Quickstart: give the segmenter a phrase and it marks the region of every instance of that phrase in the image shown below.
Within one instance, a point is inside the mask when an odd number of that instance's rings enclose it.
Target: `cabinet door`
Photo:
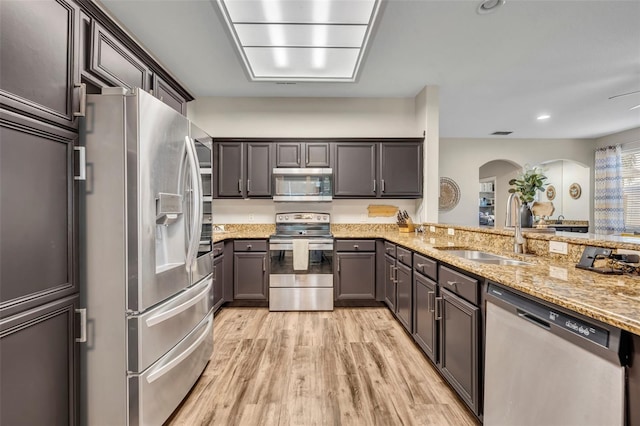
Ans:
[[[215,174],[216,181],[214,185],[214,197],[229,198],[242,198],[244,194],[243,187],[244,189],[244,159],[243,144],[240,142],[221,142],[215,144],[214,152],[216,175]]]
[[[262,198],[271,197],[272,152],[272,144],[265,142],[250,142],[246,144],[247,146],[247,165],[246,188],[246,193],[247,197],[251,198],[260,197]]]
[[[334,146],[335,151],[334,156],[334,196],[347,198],[352,197],[360,197],[375,198],[377,194],[376,169],[376,143],[336,143]]]
[[[423,174],[422,159],[422,142],[384,142],[380,144],[381,149],[380,154],[380,192],[382,197],[406,198],[422,196],[422,178]]]
[[[305,167],[316,168],[327,168],[331,167],[330,156],[330,146],[328,142],[308,142],[304,144],[305,163]]]
[[[234,255],[234,299],[267,300],[267,279],[268,275],[266,269],[266,252],[236,252]]]
[[[78,296],[71,296],[17,315],[0,320],[0,365],[0,395],[0,425],[72,425],[78,423],[76,412],[77,401],[78,355],[75,339],[74,327]]]
[[[396,300],[395,270],[396,260],[386,254],[384,260],[385,265],[384,272],[384,289],[385,297],[384,301],[392,312],[395,312]]]
[[[213,307],[214,311],[218,310],[224,301],[224,254],[215,258],[213,262],[213,291],[214,289]]]
[[[475,413],[479,414],[478,396],[479,390],[478,341],[479,319],[479,308],[469,303],[445,289],[441,289],[442,309],[440,313],[441,317],[440,324],[440,367],[443,375],[463,400]]]
[[[161,78],[157,75],[153,75],[153,95],[160,100],[171,107],[175,110],[184,115],[186,114],[186,100],[173,88]]]
[[[414,320],[413,324],[414,328],[414,339],[428,357],[435,363],[437,363],[436,352],[437,324],[435,320],[435,302],[437,283],[414,271],[414,285],[413,304]]]
[[[396,266],[396,285],[397,289],[396,298],[396,314],[398,319],[409,333],[412,333],[413,318],[412,311],[412,270],[407,266],[397,261]]]
[[[4,317],[79,291],[75,274],[75,262],[76,256],[74,244],[77,234],[77,224],[74,205],[73,153],[76,134],[0,109],[0,192],[2,196],[0,215],[2,222],[0,229],[0,266],[2,286],[0,293],[0,317]]]
[[[302,163],[302,144],[293,142],[294,143],[276,143],[276,167],[288,168],[292,168],[301,167]]]
[[[41,118],[69,127],[78,127],[73,113],[78,110],[78,89],[73,87],[75,83],[79,83],[78,70],[79,8],[74,2],[66,0],[51,0],[47,1],[0,1],[0,103],[29,113]]]
[[[336,291],[335,300],[341,300],[353,299],[364,300],[375,300],[375,252],[346,252],[336,254],[337,259],[336,266]]]
[[[137,87],[147,90],[150,88],[150,70],[148,66],[138,58],[121,43],[112,36],[108,31],[95,21],[92,21],[92,38],[90,72],[94,74],[114,87],[125,87],[129,89]]]

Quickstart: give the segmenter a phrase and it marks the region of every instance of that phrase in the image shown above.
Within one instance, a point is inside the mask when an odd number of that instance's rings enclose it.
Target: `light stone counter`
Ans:
[[[357,224],[336,224],[331,227],[335,238],[377,238],[384,239],[435,259],[536,297],[636,334],[640,336],[640,276],[615,276],[604,275],[575,268],[576,258],[582,251],[577,242],[587,245],[599,245],[597,240],[590,240],[589,235],[577,237],[555,236],[575,245],[566,256],[551,255],[535,245],[539,240],[548,245],[547,238],[529,234],[529,241],[535,250],[533,255],[515,255],[509,251],[513,233],[508,231],[478,232],[478,228],[468,229],[475,232],[471,237],[461,232],[452,237],[439,232],[420,235],[399,233],[395,225]],[[461,246],[483,250],[530,262],[532,265],[516,266],[504,266],[480,263],[458,257],[436,247]],[[274,225],[238,225],[227,232],[214,234],[214,242],[230,239],[249,238],[268,238],[275,230]],[[640,250],[640,245],[616,240],[614,246]]]

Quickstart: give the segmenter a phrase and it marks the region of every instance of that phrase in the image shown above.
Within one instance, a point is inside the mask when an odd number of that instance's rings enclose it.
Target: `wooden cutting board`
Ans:
[[[369,217],[389,217],[396,216],[398,210],[398,206],[386,205],[369,205],[367,208]]]

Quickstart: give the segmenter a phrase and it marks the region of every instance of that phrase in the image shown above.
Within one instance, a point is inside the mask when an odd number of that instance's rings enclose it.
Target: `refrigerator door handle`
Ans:
[[[188,158],[191,168],[191,174],[193,193],[192,200],[193,206],[192,210],[193,218],[191,222],[192,227],[191,232],[191,239],[188,246],[186,266],[189,271],[194,264],[201,236],[202,226],[202,184],[200,178],[200,171],[193,141],[189,136],[185,136],[185,144]]]
[[[202,342],[211,335],[211,330],[213,325],[213,321],[209,321],[209,324],[205,328],[204,332],[200,335],[194,343],[189,346],[186,350],[181,353],[176,357],[169,362],[150,374],[146,379],[148,383],[152,383],[160,378],[166,374],[178,365],[199,347]]]
[[[205,289],[191,299],[173,308],[166,311],[153,316],[147,319],[146,323],[148,327],[151,327],[158,324],[163,322],[183,312],[192,306],[200,302],[203,298],[207,297],[210,292],[211,282],[212,284],[212,279],[209,277],[208,284]]]

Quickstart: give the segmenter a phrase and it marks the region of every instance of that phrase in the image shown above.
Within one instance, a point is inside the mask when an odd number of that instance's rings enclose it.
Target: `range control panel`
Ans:
[[[298,212],[294,213],[280,213],[276,215],[276,223],[330,223],[330,215],[327,213],[314,213],[310,212],[306,213],[301,213]]]

